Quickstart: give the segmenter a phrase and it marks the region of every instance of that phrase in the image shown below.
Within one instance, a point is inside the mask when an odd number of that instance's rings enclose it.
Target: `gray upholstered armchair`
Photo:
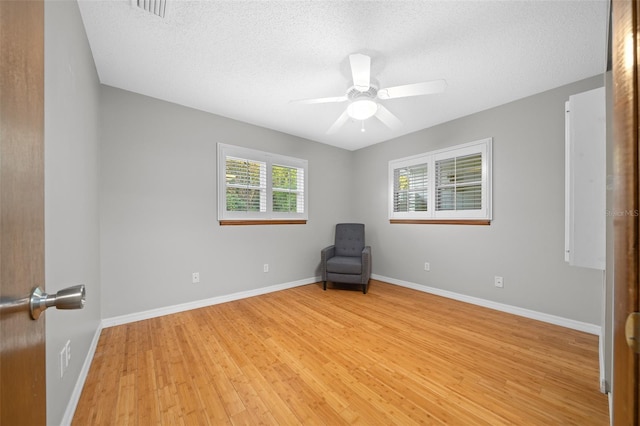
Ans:
[[[362,291],[366,294],[371,273],[371,246],[365,246],[364,224],[348,223],[336,224],[335,237],[335,244],[325,248],[321,252],[321,268],[323,284],[323,289],[326,291],[327,281],[338,283],[357,284],[362,286]]]

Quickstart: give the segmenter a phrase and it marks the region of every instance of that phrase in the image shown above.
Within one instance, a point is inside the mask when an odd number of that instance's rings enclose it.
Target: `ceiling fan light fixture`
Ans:
[[[377,112],[378,106],[376,102],[370,99],[360,99],[352,102],[347,108],[347,112],[350,117],[357,120],[365,120],[373,116]]]

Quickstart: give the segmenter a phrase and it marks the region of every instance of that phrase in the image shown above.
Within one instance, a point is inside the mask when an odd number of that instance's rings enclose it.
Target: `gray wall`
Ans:
[[[601,326],[603,272],[569,266],[563,261],[564,243],[564,102],[572,94],[603,86],[603,77],[596,77],[530,97],[363,149],[356,152],[353,174],[357,190],[354,199],[358,220],[367,224],[367,241],[372,245],[374,274],[519,307]],[[493,220],[490,226],[426,225],[388,224],[388,161],[394,159],[481,139],[493,136]],[[494,287],[495,275],[504,276],[504,289]],[[424,262],[430,262],[431,272],[424,271]]]
[[[46,291],[53,292],[70,285],[82,283],[86,285],[87,301],[85,309],[77,311],[62,311],[50,310],[46,312],[47,418],[49,424],[59,424],[69,401],[94,335],[99,326],[101,314],[99,255],[98,165],[99,82],[76,2],[61,1],[51,2],[45,3],[45,261]],[[67,340],[71,340],[72,356],[70,365],[62,380],[59,374],[58,355]]]
[[[104,318],[128,314],[244,291],[311,278],[319,275],[319,254],[321,248],[331,243],[335,222],[354,220],[351,185],[353,153],[325,145],[113,88],[104,86],[101,93],[102,108],[100,161],[101,171],[101,250]],[[218,142],[237,145],[307,159],[309,163],[309,220],[307,225],[221,226],[217,223],[216,188],[216,146]],[[200,284],[191,284],[191,272],[200,272]],[[265,262],[271,267],[268,273],[262,272]]]

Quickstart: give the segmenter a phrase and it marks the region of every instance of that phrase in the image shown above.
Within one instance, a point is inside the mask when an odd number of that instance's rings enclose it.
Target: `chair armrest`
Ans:
[[[372,267],[371,256],[371,246],[365,246],[361,253],[362,259],[362,283],[365,284],[369,281],[371,274]]]
[[[324,262],[329,259],[335,256],[335,245],[331,245],[321,250],[321,261]]]
[[[326,264],[329,259],[335,256],[335,245],[331,245],[321,250],[321,272],[322,280],[325,281],[327,280],[327,271]]]

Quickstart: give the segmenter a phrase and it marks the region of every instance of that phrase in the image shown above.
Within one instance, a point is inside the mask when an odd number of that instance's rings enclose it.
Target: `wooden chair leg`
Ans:
[[[366,294],[367,292],[367,284],[363,284],[362,289],[363,294]]]
[[[328,282],[324,281],[323,282],[323,289],[325,292],[327,287],[326,283]]]

